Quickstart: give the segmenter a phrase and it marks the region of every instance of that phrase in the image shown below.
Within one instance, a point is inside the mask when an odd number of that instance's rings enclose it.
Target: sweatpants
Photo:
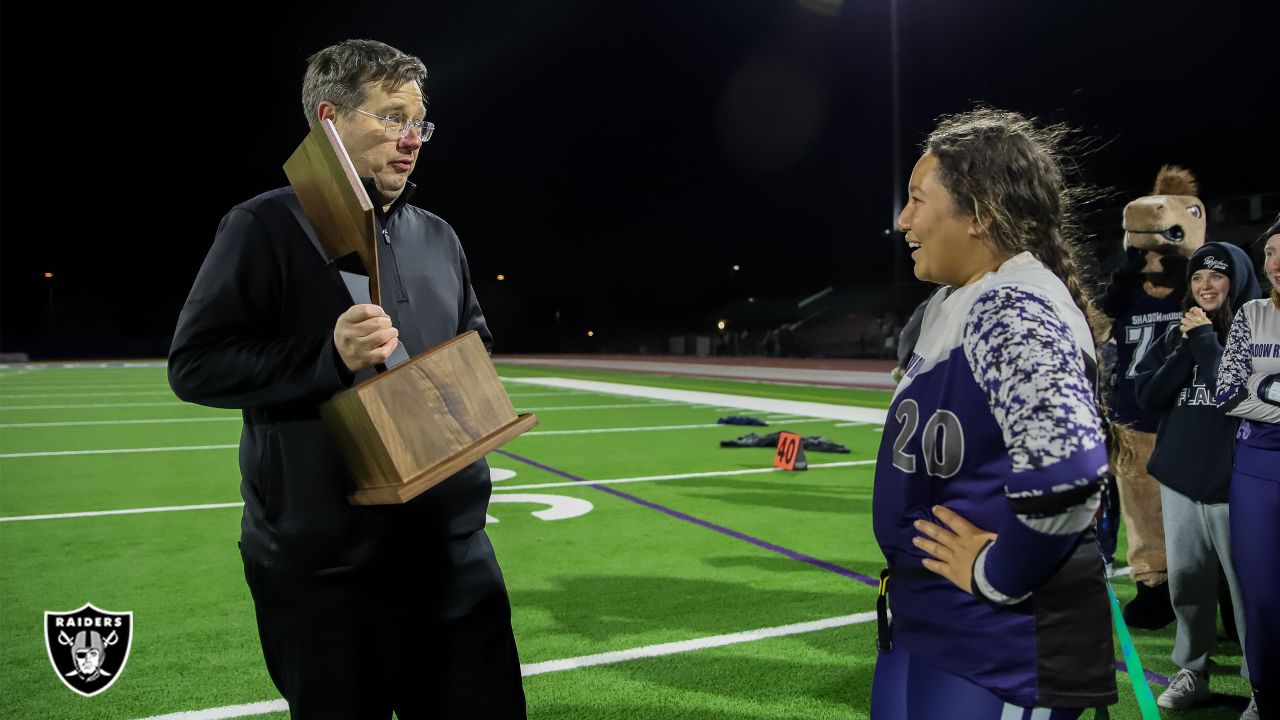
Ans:
[[[1162,484],[1161,492],[1168,566],[1169,589],[1177,624],[1172,660],[1178,667],[1204,674],[1208,672],[1208,662],[1217,644],[1216,622],[1218,606],[1218,567],[1222,567],[1226,576],[1234,608],[1236,626],[1244,639],[1247,625],[1231,552],[1231,509],[1228,503],[1209,504],[1198,502]],[[1248,661],[1241,665],[1241,675],[1248,681]]]
[[[270,677],[288,703],[292,720],[389,720],[393,711],[400,720],[523,720],[526,716],[520,666],[511,626],[509,600],[488,538],[481,530],[468,538],[448,542],[413,566],[390,563],[382,567],[325,575],[299,574],[244,559],[245,575],[254,601],[263,653]]]

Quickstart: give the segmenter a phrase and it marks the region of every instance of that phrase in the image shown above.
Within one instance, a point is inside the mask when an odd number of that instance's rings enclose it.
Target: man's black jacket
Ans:
[[[224,218],[179,318],[168,364],[170,384],[181,399],[209,406],[242,409],[244,422],[240,446],[241,491],[245,501],[241,543],[245,555],[261,564],[308,572],[334,572],[401,560],[401,554],[467,536],[483,528],[491,486],[487,464],[482,459],[404,506],[352,507],[345,497],[352,487],[343,461],[319,419],[318,405],[353,382],[333,344],[335,321],[352,303],[336,269],[327,265],[294,215],[298,200],[291,189],[282,187],[236,206]],[[467,261],[453,229],[437,216],[405,203],[413,188],[411,184],[385,216],[378,211],[381,300],[411,357],[468,330],[477,330],[488,348],[493,343],[470,282]]]

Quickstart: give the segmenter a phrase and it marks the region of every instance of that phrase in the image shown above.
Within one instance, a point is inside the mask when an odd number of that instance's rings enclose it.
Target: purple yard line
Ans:
[[[1170,679],[1154,672],[1144,669],[1144,677],[1150,682],[1158,684],[1167,687],[1170,683]],[[1117,669],[1128,674],[1128,670],[1124,662],[1117,660]]]
[[[592,485],[585,479],[503,450],[495,452],[570,480],[587,484],[595,489],[691,523],[752,544],[762,548],[782,555],[858,581],[871,586],[879,587],[878,580],[826,561],[785,548],[777,545],[689,515],[606,486]]]
[[[765,549],[815,566],[858,581],[871,586],[878,587],[879,581],[843,567],[768,542],[651,502],[606,486],[596,485],[585,479],[543,464],[528,458],[499,449],[494,452],[562,477],[575,482],[579,482],[595,489],[664,513],[671,516],[752,544]],[[1144,668],[1144,675],[1147,680],[1167,687],[1171,681],[1167,678]],[[1117,660],[1117,669],[1128,674],[1127,666],[1121,661]]]

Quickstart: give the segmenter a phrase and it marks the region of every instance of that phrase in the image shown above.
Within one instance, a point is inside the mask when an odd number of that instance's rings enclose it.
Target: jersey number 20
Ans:
[[[958,472],[964,461],[964,444],[963,429],[957,416],[948,410],[940,409],[935,411],[923,428],[920,446],[926,472],[930,475],[941,478],[949,478]],[[895,411],[894,418],[903,425],[893,445],[892,465],[905,473],[913,475],[916,471],[916,456],[903,451],[919,425],[919,405],[913,399],[905,399]]]

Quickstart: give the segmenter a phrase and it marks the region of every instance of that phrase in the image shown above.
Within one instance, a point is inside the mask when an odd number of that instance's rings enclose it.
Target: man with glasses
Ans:
[[[301,96],[309,125],[331,119],[376,208],[382,305],[352,304],[339,276],[310,241],[297,198],[290,187],[270,191],[232,209],[224,218],[179,319],[169,360],[169,381],[180,398],[205,405],[243,409],[244,421],[240,453],[244,507],[240,545],[268,671],[296,718],[449,718],[525,718],[525,706],[505,584],[484,527],[491,486],[487,464],[481,459],[413,501],[401,506],[352,507],[345,498],[351,481],[319,418],[318,405],[387,361],[400,344],[413,356],[468,330],[477,330],[487,347],[493,342],[470,282],[467,260],[452,228],[439,217],[406,203],[415,186],[407,180],[435,126],[427,121],[422,86],[428,72],[420,59],[373,40],[346,40],[310,57]]]

